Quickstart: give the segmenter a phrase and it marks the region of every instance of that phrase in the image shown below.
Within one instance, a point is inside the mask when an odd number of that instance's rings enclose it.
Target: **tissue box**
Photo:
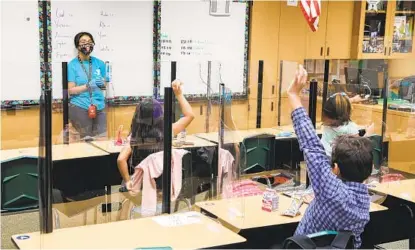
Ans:
[[[266,189],[266,190],[263,195],[262,204],[262,210],[269,212],[273,212],[278,210],[279,200],[278,194],[277,194],[275,190],[270,189]]]

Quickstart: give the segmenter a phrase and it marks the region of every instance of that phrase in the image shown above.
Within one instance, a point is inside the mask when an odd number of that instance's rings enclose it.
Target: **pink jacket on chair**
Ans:
[[[226,199],[231,198],[242,197],[247,196],[262,195],[263,191],[259,188],[258,183],[251,180],[235,180],[234,175],[236,171],[240,171],[238,169],[234,169],[234,158],[230,152],[221,148],[219,151],[218,176],[217,187],[218,193],[222,193],[222,198]]]
[[[155,179],[159,177],[163,172],[163,151],[161,151],[150,155],[135,167],[135,171],[132,177],[133,187],[134,190],[140,190],[142,184],[142,207],[141,209],[143,217],[152,216],[156,214],[157,200],[157,189]],[[186,150],[178,149],[172,150],[171,187],[171,200],[175,201],[180,193],[182,185],[182,158],[187,152]]]
[[[234,170],[235,172],[236,170],[232,167],[234,167],[234,163],[235,161],[233,155],[227,150],[223,149],[219,149],[218,171],[217,190],[218,193],[222,193],[224,190],[223,186],[224,187],[233,181]]]

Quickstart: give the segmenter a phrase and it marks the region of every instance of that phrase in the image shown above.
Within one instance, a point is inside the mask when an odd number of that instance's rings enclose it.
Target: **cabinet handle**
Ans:
[[[274,102],[271,102],[271,111],[275,110],[274,109]]]
[[[321,47],[320,54],[320,56],[323,56],[323,47]]]
[[[389,47],[389,57],[391,54],[391,47]]]
[[[328,47],[327,50],[327,56],[331,55],[330,54],[330,47]]]
[[[203,106],[201,104],[200,109],[200,115],[203,115]]]
[[[273,85],[272,88],[272,94],[274,94],[275,90],[275,85]]]
[[[387,51],[387,47],[385,47],[384,50],[384,54],[386,57]]]

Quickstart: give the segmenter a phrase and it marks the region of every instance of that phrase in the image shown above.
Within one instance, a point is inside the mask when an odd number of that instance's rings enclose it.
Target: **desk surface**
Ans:
[[[415,203],[415,179],[411,179],[409,180],[405,180],[378,184],[374,187],[370,188],[372,191],[387,195],[389,195],[409,201]]]
[[[65,144],[53,145],[52,148],[52,152],[53,156],[52,157],[54,161],[74,159],[92,157],[103,156],[108,155],[108,153],[89,144],[84,142],[74,143],[66,145]],[[31,157],[38,157],[39,153],[39,147],[34,147],[32,148],[24,148],[5,150],[1,150],[0,155],[1,153],[1,161],[11,160],[15,158],[24,157],[26,156]]]
[[[92,141],[91,144],[96,147],[106,152],[111,153],[120,153],[124,145],[120,146],[115,145],[113,140],[108,140],[106,141]],[[175,148],[181,148],[181,149],[197,147],[203,147],[216,146],[216,144],[193,135],[187,135],[186,138],[186,142],[190,142],[194,144],[192,145],[185,145],[178,147],[172,147]]]
[[[286,125],[282,126],[270,128],[266,128],[252,129],[244,130],[224,131],[224,143],[238,143],[242,142],[244,138],[261,134],[269,134],[276,135],[282,132],[289,132],[294,133],[289,137],[276,137],[276,139],[290,138],[295,137],[293,125]],[[218,143],[218,136],[219,138],[218,132],[211,132],[209,133],[203,133],[195,134],[197,137],[214,142]],[[318,127],[317,132],[321,134],[321,131]]]
[[[282,216],[281,213],[288,209],[291,203],[291,198],[279,194],[279,209],[275,212],[266,212],[261,209],[262,201],[262,196],[253,196],[241,198],[196,203],[196,206],[214,215],[232,230],[237,231],[244,229],[256,228],[269,226],[286,224],[299,222],[301,219],[308,205],[303,204],[300,210],[301,215],[291,218],[293,217]],[[373,212],[386,210],[387,208],[377,204],[371,203],[370,211]]]
[[[50,234],[44,234],[41,236],[39,232],[24,234],[31,238],[23,240],[19,240],[21,235],[13,235],[12,239],[20,249],[38,248],[67,249],[86,249],[90,248],[99,249],[131,249],[145,247],[161,247],[168,246],[179,249],[194,249],[212,247],[237,243],[244,242],[245,239],[229,230],[205,216],[196,212],[183,214],[183,216],[200,219],[198,223],[170,227],[162,226],[151,218],[147,218],[94,225],[70,228],[59,229]],[[169,215],[156,217],[168,217]]]
[[[415,137],[411,136],[408,136],[405,132],[401,133],[396,132],[392,132],[388,134],[391,141],[392,142],[398,142],[415,141]]]

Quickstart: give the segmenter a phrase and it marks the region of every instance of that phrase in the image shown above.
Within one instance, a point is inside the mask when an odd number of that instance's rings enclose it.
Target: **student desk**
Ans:
[[[301,215],[294,217],[289,217],[281,215],[282,212],[289,208],[292,199],[279,193],[279,209],[275,212],[266,212],[261,209],[262,203],[262,195],[239,198],[218,200],[214,201],[199,202],[195,204],[203,211],[206,211],[216,217],[222,222],[228,226],[234,231],[238,231],[247,229],[258,228],[276,225],[280,225],[299,222],[308,206],[307,204],[303,204],[300,210]],[[375,212],[387,210],[387,208],[375,203],[371,203],[370,211]]]
[[[114,141],[112,140],[106,140],[104,141],[92,141],[91,144],[92,145],[108,153],[112,154],[116,154],[120,153],[124,145],[119,146],[115,145]],[[206,147],[215,146],[217,145],[213,143],[200,138],[193,135],[187,135],[186,138],[186,142],[190,142],[194,144],[192,145],[185,145],[178,147],[173,146],[173,148],[177,148],[184,149],[198,147]]]
[[[415,179],[411,179],[409,180],[405,180],[392,182],[382,183],[370,188],[371,191],[382,194],[387,195],[393,196],[407,201],[410,202],[415,203]]]
[[[415,247],[415,180],[411,179],[407,180],[378,184],[370,188],[372,192],[383,195],[386,195],[386,198],[382,205],[388,207],[388,211],[382,214],[382,216],[375,217],[371,222],[370,229],[375,231],[376,235],[373,237],[369,237],[369,242],[373,242],[373,244],[378,244],[400,240],[409,239],[410,249],[414,249]]]
[[[287,166],[292,170],[297,168],[299,161],[303,161],[303,155],[299,148],[298,141],[294,133],[294,129],[292,125],[287,125],[271,128],[264,128],[244,130],[226,131],[224,133],[224,144],[240,144],[245,138],[254,136],[262,134],[266,134],[275,135],[275,160],[274,165],[276,169],[283,168]],[[210,133],[204,133],[196,134],[196,136],[212,142],[218,143],[219,139],[219,135],[218,132],[212,132]],[[282,132],[291,132],[292,135],[288,137],[282,137],[276,136]],[[317,126],[316,134],[321,134],[320,126]]]
[[[212,164],[207,167],[208,163],[201,162],[201,158],[197,154],[198,149],[205,147],[208,148],[217,147],[217,144],[200,138],[193,135],[186,135],[186,142],[190,142],[194,145],[185,145],[178,147],[172,146],[173,149],[184,149],[190,151],[192,154],[192,161],[193,175],[192,177],[211,178],[212,174],[211,173],[216,164]],[[93,146],[110,154],[108,163],[110,166],[108,177],[109,175],[109,183],[112,185],[120,185],[122,181],[122,178],[117,167],[117,159],[119,154],[124,146],[116,146],[113,140],[108,140],[104,141],[94,141],[90,142]],[[200,173],[199,169],[209,170],[209,173],[206,172]],[[198,184],[195,180],[196,185]],[[217,159],[217,157],[213,159]],[[215,160],[212,161],[215,162]]]
[[[94,190],[99,189],[103,190],[106,183],[104,176],[108,166],[106,158],[110,154],[93,146],[88,143],[82,142],[78,143],[53,145],[52,150],[53,169],[52,174],[54,188],[63,191],[66,197],[73,196],[80,192],[87,190]],[[0,153],[2,162],[7,161],[11,161],[10,164],[13,164],[12,160],[27,157],[31,157],[38,158],[39,154],[39,147],[33,147],[31,148],[24,148],[8,150],[2,150]],[[77,185],[74,185],[73,180],[77,180]]]
[[[293,125],[287,125],[283,126],[269,128],[263,128],[243,130],[224,131],[224,144],[231,143],[241,143],[244,138],[262,134],[270,134],[275,135],[277,139],[283,139],[296,138],[294,131]],[[209,133],[204,133],[194,134],[198,137],[212,142],[218,143],[219,139],[219,132],[211,132]],[[290,132],[293,134],[288,137],[280,137],[276,135],[282,132]],[[321,134],[321,129],[317,126],[316,134]]]
[[[108,153],[102,150],[96,148],[85,142],[78,143],[53,145],[52,148],[52,161],[58,161],[75,159],[104,156],[108,155]],[[33,147],[31,148],[24,148],[5,150],[1,150],[0,155],[1,153],[1,161],[11,160],[11,159],[28,156],[29,157],[38,157],[39,153],[39,147]]]
[[[415,137],[408,137],[406,134],[406,130],[402,133],[393,132],[389,134],[388,160],[388,164],[390,168],[394,169],[411,174],[415,174],[415,155],[413,154],[415,147]]]
[[[275,212],[266,212],[261,209],[262,203],[262,195],[239,198],[210,201],[196,203],[196,205],[201,211],[218,219],[224,225],[232,230],[239,233],[248,240],[248,248],[252,247],[259,248],[266,248],[277,242],[281,242],[285,239],[293,235],[295,230],[303,215],[308,205],[304,203],[300,209],[301,215],[294,217],[288,217],[281,215],[291,204],[291,199],[279,193],[279,209]],[[387,210],[387,208],[377,204],[371,203],[370,209],[371,213]],[[267,239],[267,235],[273,235],[272,239]]]
[[[192,224],[172,226],[170,227],[162,226],[151,218],[147,218],[110,223],[95,225],[61,229],[56,230],[52,233],[42,235],[38,232],[20,235],[13,235],[12,239],[20,249],[38,248],[49,249],[85,249],[89,248],[102,249],[132,249],[144,247],[161,247],[168,246],[174,249],[194,249],[214,247],[244,242],[244,238],[197,212],[181,214],[201,220],[199,222]],[[23,235],[30,237],[21,241]],[[163,215],[156,218],[164,217],[173,215]]]

